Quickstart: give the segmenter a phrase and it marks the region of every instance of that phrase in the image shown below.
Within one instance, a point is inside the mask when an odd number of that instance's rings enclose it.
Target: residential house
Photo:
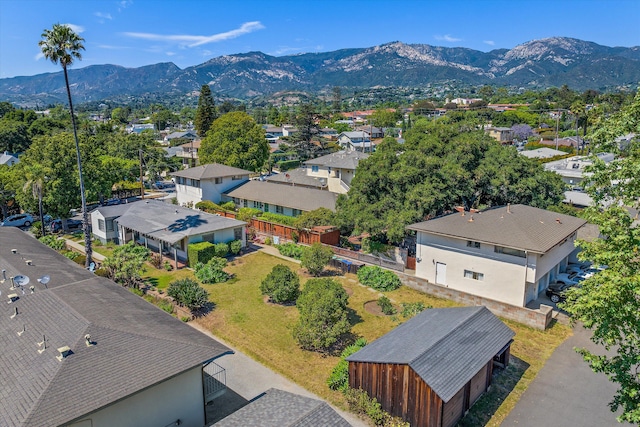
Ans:
[[[515,333],[484,306],[451,308],[427,309],[345,359],[349,362],[349,386],[354,389],[362,389],[380,402],[382,409],[408,422],[415,427],[453,427],[491,384],[495,364],[504,369],[509,363],[510,347]]]
[[[12,166],[18,163],[19,163],[19,161],[18,157],[12,154],[7,151],[4,151],[4,153],[0,155],[0,165],[3,165]]]
[[[184,144],[177,146],[181,149],[176,152],[176,156],[183,159],[183,166],[188,168],[192,168],[198,166],[199,162],[198,152],[201,146],[201,140],[196,139],[191,141]]]
[[[351,131],[349,132],[343,132],[338,135],[338,143],[342,149],[346,150],[355,151],[366,152],[371,153],[373,150],[373,145],[369,133],[365,131]]]
[[[249,180],[250,171],[215,163],[190,168],[171,174],[176,185],[176,195],[178,204],[182,205],[195,204],[204,200],[209,200],[215,203],[220,203],[222,194],[230,189],[239,185]]]
[[[198,138],[198,136],[195,131],[191,130],[186,130],[188,131],[174,132],[173,132],[164,137],[164,142],[169,144],[172,140],[177,139],[181,139],[194,140]]]
[[[265,212],[271,212],[295,217],[307,211],[311,211],[323,207],[335,211],[335,206],[338,194],[327,191],[291,185],[286,186],[282,184],[253,180],[245,183],[229,191],[224,194],[225,199],[234,201],[238,208],[246,207],[259,209]]]
[[[273,183],[293,185],[300,187],[320,189],[327,189],[327,179],[318,177],[308,176],[306,168],[299,168],[295,169],[292,169],[285,172],[276,173],[260,179]]]
[[[130,133],[140,133],[146,130],[151,130],[151,131],[155,130],[155,128],[154,124],[150,123],[145,123],[147,124],[134,124],[129,127],[126,128],[127,132]]]
[[[91,212],[91,223],[94,236],[103,242],[114,241],[122,246],[132,240],[158,253],[164,254],[173,259],[177,267],[178,261],[187,261],[187,249],[189,244],[207,241],[213,243],[225,243],[235,240],[242,240],[242,247],[246,246],[246,239],[245,222],[178,206],[155,200],[146,200],[136,202],[98,208]]]
[[[329,191],[344,194],[348,192],[352,180],[355,175],[355,172],[360,160],[368,158],[369,154],[356,151],[343,150],[313,159],[308,160],[304,163],[306,167],[306,176],[321,179],[327,186]]]
[[[588,156],[574,156],[568,158],[546,163],[544,165],[545,170],[553,171],[558,174],[567,185],[574,189],[583,187],[582,183],[584,179],[588,174],[585,170],[586,167],[593,164],[593,159]],[[610,153],[597,153],[596,157],[607,164],[614,160],[614,155]]]
[[[535,159],[545,159],[554,157],[567,155],[568,153],[558,150],[556,150],[546,147],[536,149],[532,150],[526,150],[520,151],[520,154],[528,158]]]
[[[481,212],[459,212],[411,225],[406,228],[416,232],[416,276],[442,286],[517,306],[523,306],[536,299],[571,261],[575,261],[578,250],[575,246],[576,232],[587,222],[582,219],[524,205],[518,204],[489,209]]]
[[[228,347],[191,327],[111,281],[92,273],[16,228],[0,227],[0,264],[6,277],[12,280],[0,280],[4,308],[0,321],[0,339],[3,343],[0,355],[0,369],[2,376],[0,383],[0,425],[18,427],[150,427],[165,426],[202,427],[205,423],[205,404],[225,390],[225,371],[212,361],[232,351]]]
[[[501,143],[511,143],[513,140],[513,132],[511,128],[503,127],[490,127],[485,130],[489,136],[493,138],[497,141]]]
[[[360,126],[355,129],[356,132],[363,132],[363,131],[368,133],[372,139],[379,139],[384,137],[384,133],[383,129],[378,127],[372,126]]]
[[[298,129],[290,125],[283,125],[282,129],[282,133],[284,137],[289,137],[300,131]]]
[[[282,127],[278,127],[270,125],[263,126],[264,130],[265,129],[266,138],[270,143],[274,143],[278,141],[283,135],[284,137],[283,129]]]
[[[326,403],[309,397],[305,397],[281,390],[271,388],[263,394],[238,410],[215,424],[216,427],[241,427],[250,426],[273,427],[300,427],[304,426],[341,427],[348,427],[352,426]]]
[[[322,128],[320,129],[319,130],[319,136],[332,140],[337,139],[338,134],[337,130],[336,130],[332,128]]]

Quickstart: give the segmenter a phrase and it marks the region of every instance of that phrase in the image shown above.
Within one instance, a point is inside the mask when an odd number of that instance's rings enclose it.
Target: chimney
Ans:
[[[562,224],[561,220],[559,219],[561,218],[556,218],[556,222],[559,224]]]
[[[454,209],[458,212],[462,213],[461,214],[461,216],[465,216],[464,210],[465,210],[463,206],[456,206]]]
[[[59,361],[61,361],[71,354],[71,350],[69,346],[64,346],[57,349],[57,350],[60,354],[55,358]]]

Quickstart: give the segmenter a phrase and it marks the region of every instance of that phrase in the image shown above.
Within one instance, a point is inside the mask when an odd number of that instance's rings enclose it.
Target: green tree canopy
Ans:
[[[320,243],[315,243],[312,245],[304,249],[302,253],[301,262],[301,266],[307,269],[308,272],[314,276],[319,276],[334,254],[330,247],[325,246]]]
[[[129,287],[138,288],[141,281],[141,273],[143,264],[149,258],[150,250],[141,245],[136,245],[134,241],[131,241],[126,244],[115,248],[111,256],[107,257],[103,263],[102,267],[106,269],[109,277],[116,282]]]
[[[595,126],[596,130],[592,135],[595,152],[605,151],[622,155],[619,159],[608,164],[596,159],[594,165],[588,171],[594,173],[587,180],[587,190],[595,202],[594,207],[586,209],[588,221],[599,226],[602,238],[579,242],[583,250],[581,257],[598,265],[607,265],[607,269],[582,282],[581,287],[572,288],[563,307],[587,328],[593,330],[592,341],[610,351],[608,355],[584,349],[577,350],[594,371],[604,373],[619,387],[610,405],[613,412],[622,407],[622,414],[617,419],[635,424],[640,423],[640,318],[640,229],[626,207],[640,210],[640,137],[640,90],[633,103]],[[635,134],[629,144],[620,145],[616,140],[621,135]]]
[[[299,216],[295,220],[294,225],[298,230],[305,229],[310,229],[316,226],[325,226],[334,225],[335,219],[335,213],[329,209],[321,207],[312,211],[308,211],[304,212]]]
[[[346,335],[351,329],[347,316],[347,306],[348,296],[339,282],[328,278],[312,279],[307,281],[301,294],[297,301],[297,306],[300,313],[299,320],[293,330],[293,335],[303,349],[317,351],[328,351]]]
[[[261,283],[260,288],[263,295],[268,295],[271,300],[276,303],[283,303],[296,301],[300,293],[300,283],[298,275],[285,265],[278,264],[272,268],[272,270]]]
[[[214,121],[210,130],[202,141],[199,155],[201,164],[218,163],[252,171],[260,171],[268,157],[269,151],[264,131],[246,112],[232,112],[224,115]]]
[[[369,119],[369,122],[374,126],[382,128],[383,127],[394,127],[397,121],[401,118],[399,113],[395,111],[391,111],[388,109],[381,109],[383,108],[375,110]]]
[[[203,138],[205,137],[212,124],[217,117],[217,112],[215,104],[209,85],[207,84],[201,86],[199,99],[194,121],[195,128],[199,136]]]
[[[465,121],[451,124],[445,120],[429,121],[423,118],[417,120],[411,130],[407,131],[405,144],[399,144],[392,138],[385,138],[370,157],[360,162],[347,197],[339,197],[337,217],[342,229],[353,228],[357,233],[367,232],[373,235],[384,233],[392,241],[400,241],[405,235],[405,226],[448,211],[457,205],[462,205],[468,208],[480,208],[503,205],[510,203],[521,203],[542,208],[556,204],[562,199],[564,186],[559,176],[546,170],[538,163],[519,155],[513,147],[504,147]]]
[[[32,142],[28,131],[28,125],[21,121],[14,120],[8,117],[6,118],[0,119],[0,153],[6,151],[13,153],[20,153],[26,150]]]

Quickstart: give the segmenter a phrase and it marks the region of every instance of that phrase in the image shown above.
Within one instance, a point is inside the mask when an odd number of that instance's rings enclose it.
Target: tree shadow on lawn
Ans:
[[[363,322],[362,318],[356,311],[349,307],[347,307],[347,318],[349,322],[352,327],[358,324]]]
[[[481,396],[470,409],[469,411],[459,423],[458,427],[468,427],[485,426],[513,390],[524,374],[530,365],[526,362],[512,355],[511,353],[509,365],[505,369],[494,366],[490,390]]]
[[[202,318],[209,314],[210,313],[216,308],[216,304],[210,301],[206,303],[203,306],[196,310],[193,310],[192,313],[195,318]]]

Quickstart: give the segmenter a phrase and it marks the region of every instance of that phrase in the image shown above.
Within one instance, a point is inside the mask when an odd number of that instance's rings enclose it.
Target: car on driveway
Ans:
[[[578,283],[584,279],[581,277],[576,273],[566,274],[568,273],[561,273],[557,275],[556,280],[555,278],[556,283],[568,285],[575,285],[580,284]]]
[[[1,221],[0,226],[28,227],[32,225],[35,219],[29,214],[15,214],[17,215],[12,215],[8,217],[2,222]]]
[[[57,219],[52,221],[49,225],[49,230],[54,233],[56,233],[62,231],[62,221],[61,219]],[[82,222],[81,220],[73,219],[67,219],[67,225],[68,229],[78,229],[82,227]]]
[[[573,286],[573,285],[558,283],[550,283],[545,293],[550,299],[553,303],[557,303],[565,300],[566,298],[565,291],[569,288]]]

